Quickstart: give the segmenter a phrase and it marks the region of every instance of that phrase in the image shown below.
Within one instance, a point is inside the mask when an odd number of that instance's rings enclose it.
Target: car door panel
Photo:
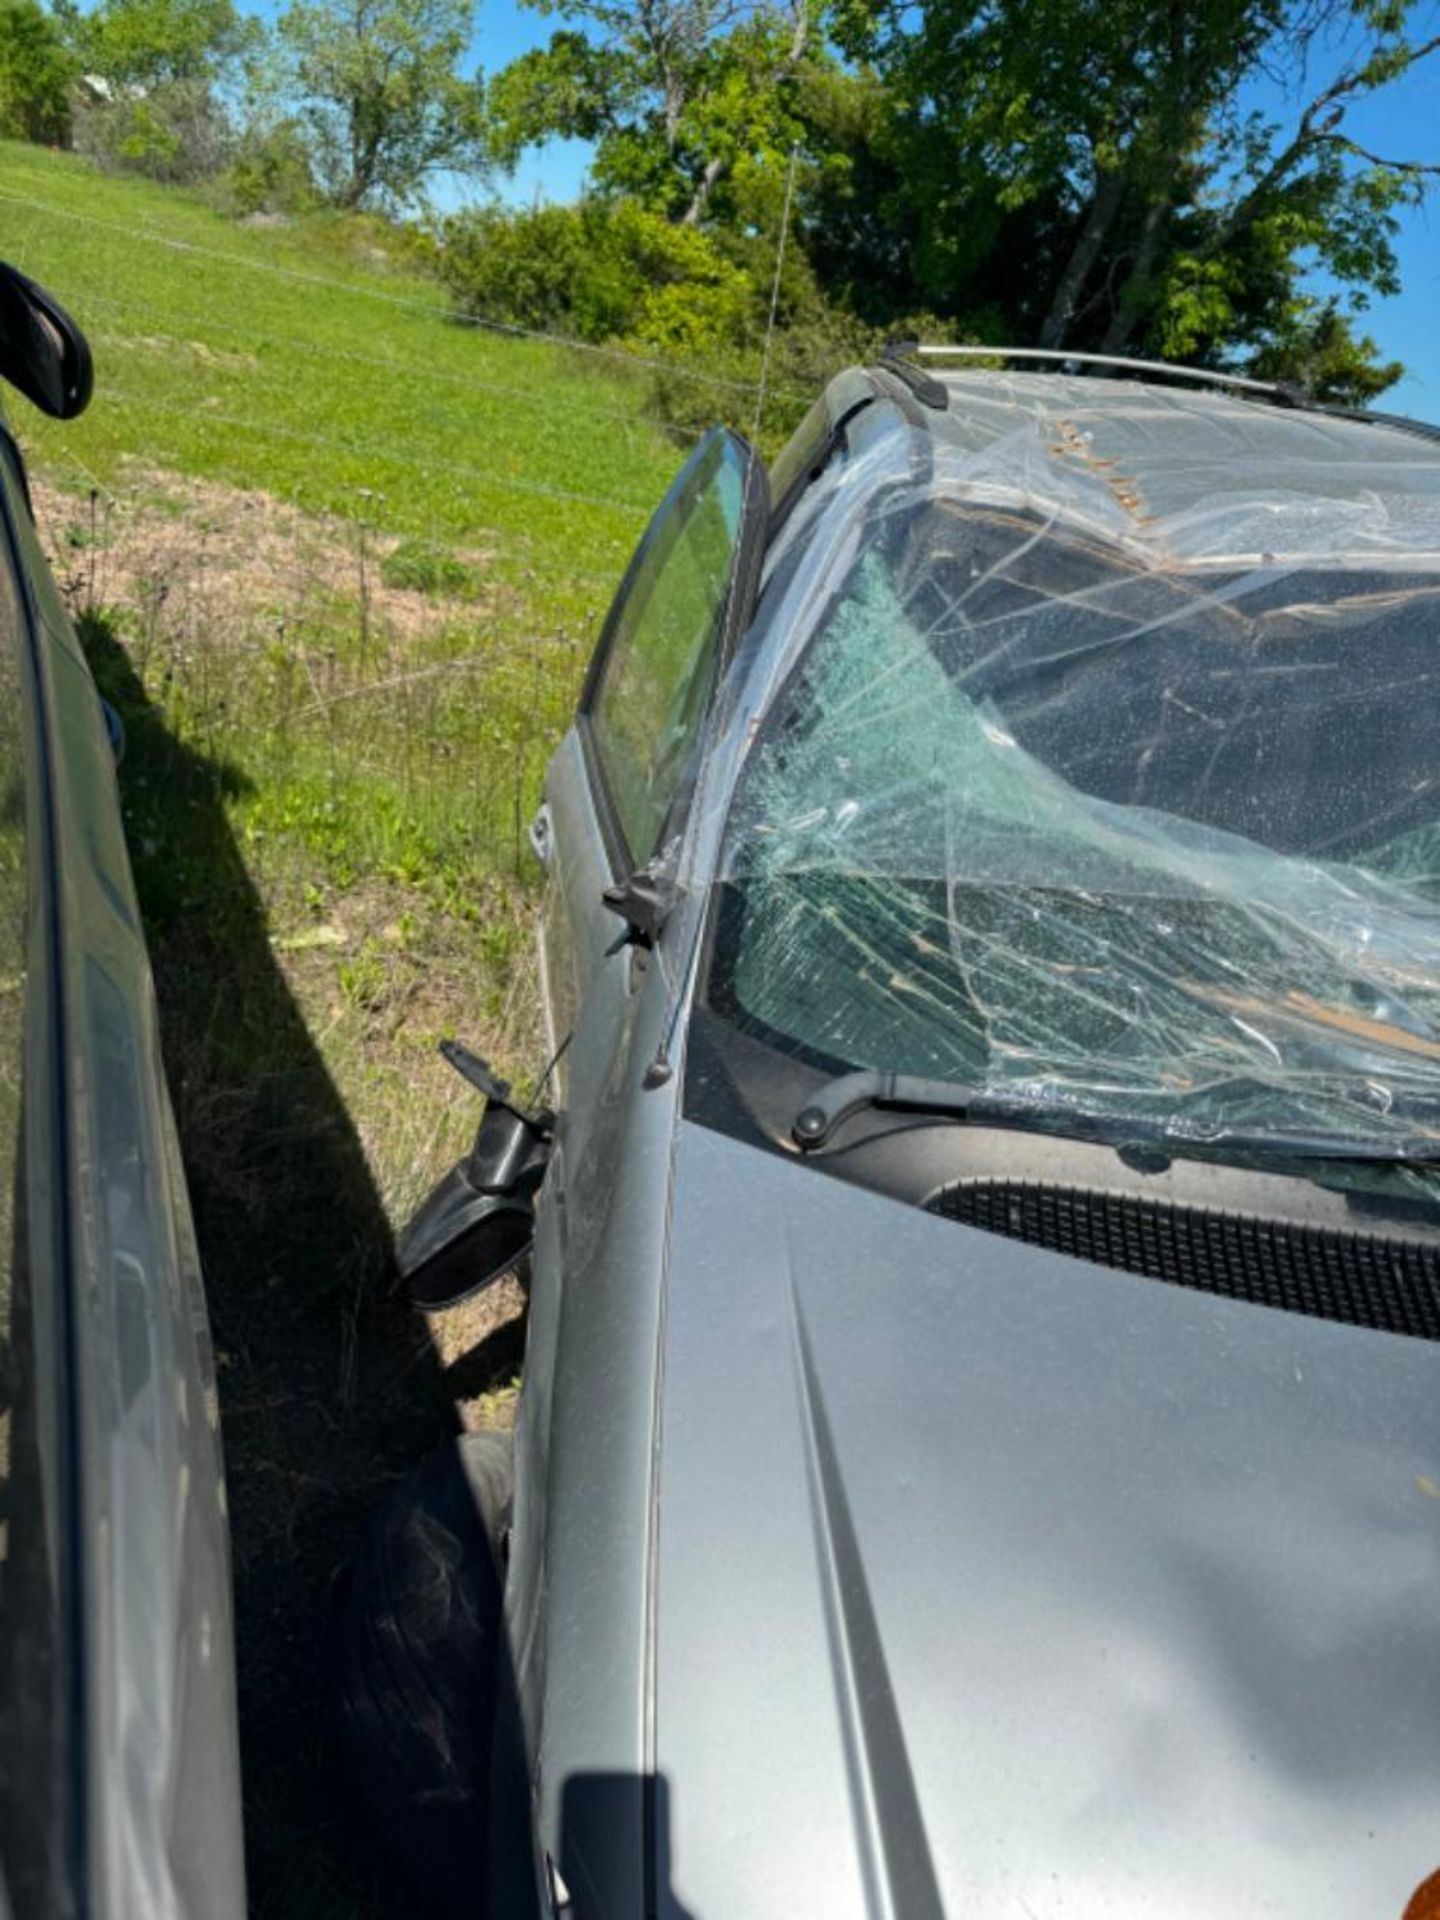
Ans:
[[[30,1157],[31,1207],[58,1206],[54,1238],[33,1281],[55,1295],[69,1368],[56,1418],[67,1431],[75,1530],[76,1708],[84,1734],[83,1785],[77,1782],[89,1911],[148,1920],[240,1916],[244,1911],[228,1553],[214,1373],[193,1235],[161,1063],[154,993],[120,826],[113,757],[95,688],[44,563],[23,498],[7,477],[3,506],[10,551],[25,589],[38,802],[46,832],[33,843],[46,940],[48,1059],[35,1061],[26,1099],[53,1101],[54,1135]]]
[[[29,605],[0,516],[0,915],[0,1279],[0,1439],[0,1492],[5,1524],[0,1570],[0,1857],[9,1912],[72,1914],[80,1895],[72,1869],[80,1825],[71,1783],[82,1755],[67,1680],[77,1658],[74,1454],[68,1417],[71,1342],[68,1292],[53,1283],[64,1254],[63,1184],[55,1178],[63,1139],[55,1041],[57,1030],[44,768],[30,719],[34,698],[29,641]]]
[[[579,1858],[581,1873],[617,1891],[614,1912],[642,1911],[644,1847],[640,1783],[648,1769],[650,1638],[648,1601],[653,1545],[652,1468],[668,1225],[668,1173],[677,1108],[676,1084],[645,1088],[645,1071],[664,1026],[665,1006],[654,975],[632,999],[607,1069],[587,1082],[578,1069],[571,1084],[592,1094],[584,1134],[563,1122],[537,1231],[523,1392],[515,1440],[515,1504],[506,1592],[508,1640],[515,1669],[537,1830],[556,1862]],[[598,1776],[624,1780],[632,1791],[608,1801],[603,1822],[589,1802],[576,1810],[572,1783]]]
[[[646,1895],[645,1789],[652,1748],[649,1599],[654,1539],[652,1473],[677,1084],[649,1074],[670,1018],[669,996],[660,960],[625,942],[626,925],[604,903],[605,890],[656,850],[627,840],[590,720],[638,581],[662,595],[667,579],[645,574],[668,513],[686,499],[683,473],[645,538],[608,619],[578,719],[551,761],[546,786],[550,880],[541,936],[549,1015],[558,1042],[567,1038],[556,1141],[539,1212],[522,1398],[515,1443],[515,1499],[506,1606],[537,1835],[568,1881],[604,1888],[607,1911],[640,1912]],[[655,741],[655,776],[641,768],[630,783],[629,826],[657,836],[677,794],[731,637],[727,616],[751,593],[737,566],[757,556],[739,535],[761,500],[759,462],[729,435],[710,451],[737,502],[732,525],[711,524],[705,554],[725,554],[721,578],[707,580],[690,564],[669,692],[651,674],[630,676],[666,707],[659,726],[640,713],[628,737]]]
[[[613,873],[599,826],[577,733],[573,729],[564,737],[547,770],[546,803],[550,818],[552,857],[541,915],[540,932],[548,1019],[555,1049],[572,1033],[590,981],[604,961],[604,947],[612,942],[619,926],[603,907],[602,894]],[[557,1069],[560,1104],[569,1106],[573,1065],[568,1048]]]

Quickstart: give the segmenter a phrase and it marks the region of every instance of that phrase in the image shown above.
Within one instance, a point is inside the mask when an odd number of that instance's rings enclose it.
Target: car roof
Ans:
[[[1420,424],[1141,380],[975,368],[937,371],[925,368],[931,404],[912,408],[912,423],[925,425],[937,446],[937,484],[1051,513],[1148,552],[1150,560],[1173,566],[1313,562],[1371,563],[1429,572],[1440,568],[1440,436]]]

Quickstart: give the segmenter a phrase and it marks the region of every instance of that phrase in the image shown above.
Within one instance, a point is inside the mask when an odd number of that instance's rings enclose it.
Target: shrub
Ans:
[[[450,288],[458,307],[465,315],[545,330],[581,331],[577,316],[582,281],[587,275],[585,222],[582,208],[546,206],[512,214],[496,206],[468,211],[443,220],[434,232],[433,264],[441,280]]]
[[[630,198],[591,199],[573,205],[513,211],[492,207],[443,219],[427,236],[430,263],[465,314],[630,350],[653,364],[647,371],[654,411],[664,426],[690,434],[723,418],[751,431],[769,325],[776,255],[774,235],[719,231],[678,223]],[[784,257],[759,439],[767,453],[781,444],[828,377],[846,365],[878,357],[884,334],[825,298],[802,247],[792,243]],[[949,330],[925,317],[902,329],[941,339]]]
[[[425,541],[416,539],[402,541],[381,560],[380,572],[383,583],[393,589],[416,591],[435,597],[462,597],[472,590],[474,583],[470,570],[445,550]]]
[[[634,202],[620,202],[608,214],[610,247],[626,263],[634,290],[633,308],[624,332],[634,343],[666,355],[701,356],[750,344],[758,316],[759,284],[746,267],[725,254],[712,236],[695,227],[676,224]]]
[[[225,210],[243,217],[261,213],[298,214],[318,207],[320,197],[313,173],[312,149],[301,125],[286,118],[268,126],[254,123],[245,127],[237,139],[230,162],[222,177],[220,198]]]
[[[737,342],[744,334],[755,291],[747,273],[724,255],[711,237],[697,229],[679,226],[634,202],[587,200],[573,206],[542,207],[515,212],[489,207],[442,220],[434,235],[434,266],[467,315],[547,331],[563,331],[590,342],[625,341],[662,352],[705,352]]]
[[[206,80],[183,80],[165,84],[145,93],[107,98],[94,96],[82,102],[76,113],[74,132],[75,147],[108,171],[134,171],[168,184],[191,184],[215,177],[228,162],[234,143],[233,129]]]

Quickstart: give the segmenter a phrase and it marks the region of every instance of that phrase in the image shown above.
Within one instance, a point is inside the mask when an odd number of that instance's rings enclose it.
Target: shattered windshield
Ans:
[[[1143,1119],[1180,1138],[1323,1133],[1364,1140],[1440,1135],[1440,778],[1435,699],[1440,662],[1440,572],[1378,559],[1168,565],[1034,513],[897,491],[875,503],[851,564],[751,745],[727,833],[710,1004],[747,1032],[821,1066],[906,1071],[1002,1092],[1054,1112]]]

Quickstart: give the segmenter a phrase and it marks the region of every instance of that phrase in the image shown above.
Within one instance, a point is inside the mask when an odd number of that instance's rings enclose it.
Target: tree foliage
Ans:
[[[89,12],[67,11],[68,30],[75,53],[86,74],[104,82],[113,93],[150,94],[172,85],[213,86],[257,47],[264,33],[258,22],[240,15],[232,0],[102,0]]]
[[[302,125],[284,113],[267,111],[264,103],[251,103],[238,133],[225,173],[221,201],[228,210],[242,216],[261,213],[294,214],[316,209],[320,202],[309,139]]]
[[[1400,375],[1363,330],[1367,304],[1398,291],[1398,219],[1422,201],[1440,166],[1408,151],[1373,150],[1353,131],[1358,109],[1440,52],[1438,0],[924,0],[525,0],[555,23],[548,41],[490,79],[466,72],[474,0],[289,0],[273,34],[222,0],[71,0],[0,0],[0,128],[42,140],[68,137],[101,159],[178,180],[225,172],[231,206],[303,208],[316,196],[393,215],[424,205],[434,175],[512,169],[523,151],[559,134],[593,145],[590,199],[563,215],[486,213],[446,227],[439,252],[463,298],[573,330],[691,353],[755,356],[767,331],[784,208],[793,211],[774,310],[783,354],[799,331],[835,347],[914,323],[973,340],[1136,353],[1296,380],[1333,399],[1369,400]]]
[[[539,11],[561,17],[568,25],[496,77],[490,93],[491,148],[502,163],[512,163],[522,149],[555,134],[595,141],[594,182],[603,193],[626,194],[682,223],[745,224],[757,182],[771,182],[802,127],[795,110],[803,75],[819,56],[810,0],[549,0],[532,0]]]
[[[559,134],[595,142],[595,189],[716,234],[731,251],[775,246],[788,153],[798,154],[796,243],[829,300],[876,327],[923,308],[970,337],[1231,365],[1259,362],[1297,377],[1322,367],[1327,391],[1362,398],[1395,376],[1351,323],[1370,297],[1396,290],[1395,216],[1421,198],[1433,168],[1409,155],[1370,153],[1346,129],[1352,109],[1435,52],[1440,39],[1411,31],[1412,0],[926,0],[833,0],[822,17],[811,0],[530,0],[562,23],[547,44],[496,75],[489,94],[491,152],[506,166],[527,146]],[[1287,121],[1243,109],[1260,79],[1295,83],[1316,76]],[[1345,304],[1318,302],[1306,282],[1317,268],[1346,293]]]
[[[1341,0],[980,0],[934,0],[918,11],[895,0],[844,0],[836,31],[886,99],[879,125],[858,156],[880,187],[843,240],[838,270],[862,282],[876,224],[908,233],[911,294],[973,321],[986,334],[1001,320],[1017,339],[1115,352],[1137,349],[1212,365],[1264,351],[1270,366],[1301,350],[1320,322],[1302,294],[1303,270],[1319,266],[1363,302],[1396,289],[1396,210],[1419,199],[1434,168],[1410,156],[1370,153],[1345,127],[1351,108],[1436,52],[1440,38],[1409,33],[1406,0],[1350,7]],[[1260,75],[1298,79],[1305,70],[1326,72],[1286,124],[1240,106]],[[1368,387],[1367,355],[1339,308],[1329,308],[1323,324],[1331,380],[1348,354],[1359,387]]]
[[[210,178],[225,165],[235,140],[234,118],[225,96],[234,92],[240,73],[266,36],[259,23],[242,15],[231,0],[102,0],[87,13],[65,0],[56,10],[79,77],[74,114],[74,146],[105,167],[137,170],[162,181],[188,183]]]
[[[54,21],[34,0],[4,0],[0,7],[0,136],[48,144],[67,144],[71,120],[70,97],[77,63],[63,41]]]
[[[483,159],[483,90],[479,75],[466,81],[457,70],[471,37],[471,0],[294,0],[277,22],[292,89],[312,137],[319,176],[337,204],[399,207],[420,199],[427,181],[439,171],[477,171]]]
[[[592,198],[572,207],[542,207],[513,214],[494,207],[451,217],[440,226],[439,268],[467,312],[527,327],[566,332],[590,342],[625,339],[637,348],[697,355],[724,349],[744,337],[756,293],[752,281],[711,234],[668,219],[630,199],[611,204]]]

